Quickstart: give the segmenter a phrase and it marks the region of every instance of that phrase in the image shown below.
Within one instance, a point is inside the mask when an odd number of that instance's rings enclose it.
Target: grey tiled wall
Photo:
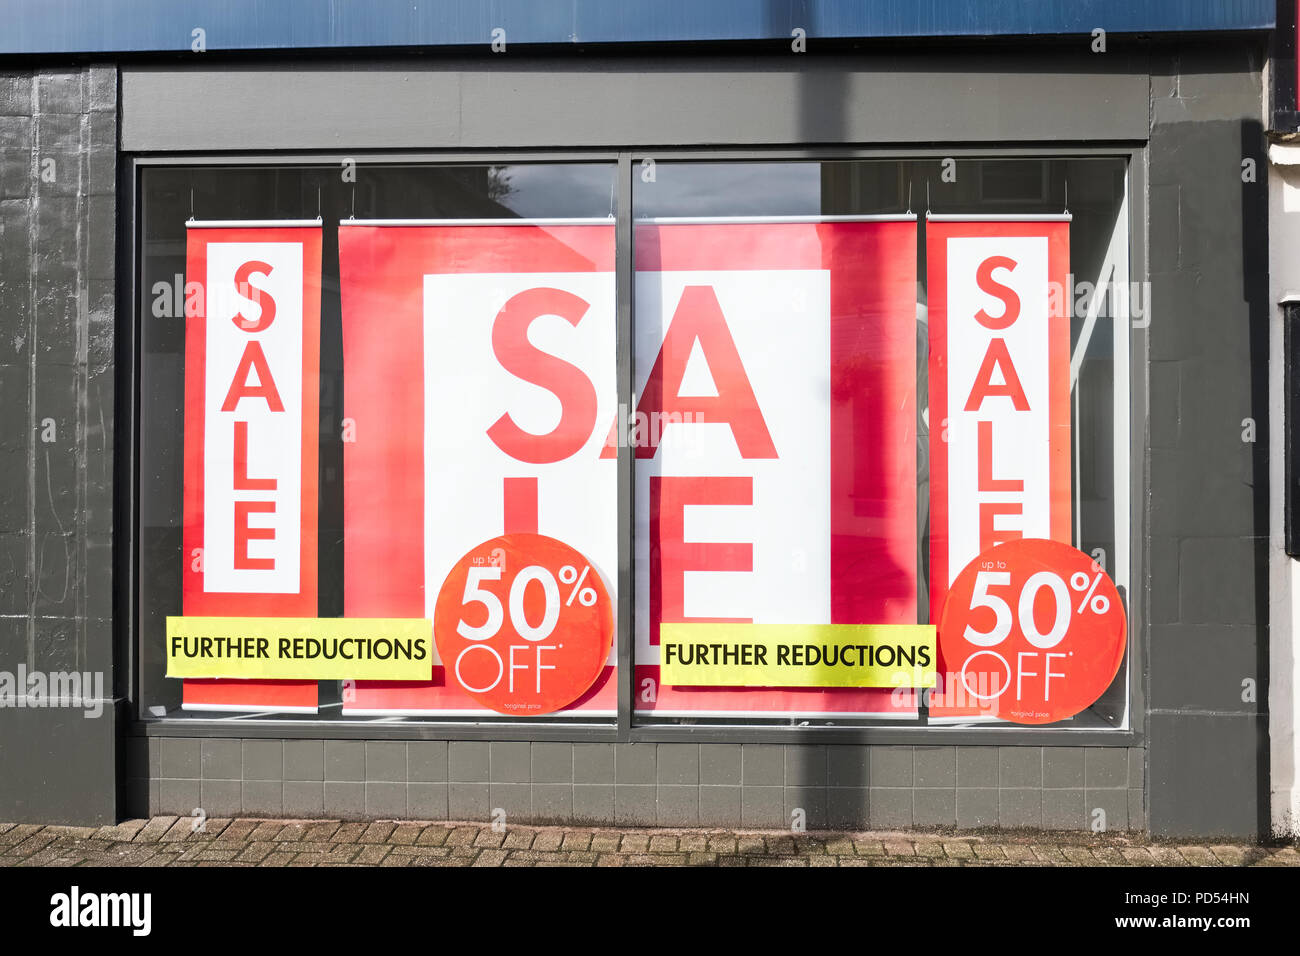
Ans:
[[[808,829],[931,827],[1087,829],[1144,829],[1144,750],[1136,748],[660,744],[224,739],[151,737],[132,739],[128,752],[129,813],[230,815],[488,821],[497,808],[519,822],[578,822],[591,824],[779,828],[790,826],[799,809]]]

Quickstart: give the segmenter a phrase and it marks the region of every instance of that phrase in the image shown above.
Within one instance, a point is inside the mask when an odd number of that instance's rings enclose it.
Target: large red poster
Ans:
[[[1020,538],[1040,538],[1071,542],[1071,490],[1069,228],[1069,216],[932,217],[927,221],[930,470],[930,621],[938,623],[949,587],[970,561],[997,543]],[[931,712],[937,716],[975,714],[982,710],[975,702],[960,700],[941,655],[940,674],[949,693],[932,695]]]
[[[344,223],[340,230],[340,268],[345,378],[345,616],[433,617],[441,586],[463,555],[497,535],[532,532],[553,537],[578,551],[616,601],[618,520],[615,463],[600,456],[617,404],[615,373],[614,227],[610,221]],[[351,681],[344,691],[345,714],[493,715],[493,711],[464,691],[436,654],[428,682]],[[587,694],[558,712],[558,716],[612,715],[617,711],[614,651]]]
[[[916,224],[913,216],[746,220],[647,221],[636,229],[636,422],[636,519],[634,539],[636,581],[635,708],[657,716],[789,716],[913,714],[915,694],[886,688],[730,688],[667,686],[660,681],[660,624],[679,622],[733,622],[776,625],[913,624],[917,621],[916,408]]]
[[[186,301],[183,614],[187,616],[269,617],[317,615],[317,504],[321,235],[319,223],[191,223],[187,233],[187,280],[194,292]],[[315,712],[317,705],[316,681],[185,679],[182,704],[186,709]]]

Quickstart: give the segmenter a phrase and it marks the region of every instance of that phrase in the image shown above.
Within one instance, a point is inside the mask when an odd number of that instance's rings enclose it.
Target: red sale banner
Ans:
[[[954,679],[947,696],[965,698],[965,704],[991,717],[1022,724],[1045,724],[1073,717],[1094,703],[1111,684],[1122,662],[1126,635],[1125,613],[1116,587],[1092,558],[1069,545],[1052,540],[1023,538],[997,545],[978,556],[958,576],[947,595],[939,629],[940,655],[951,666]]]
[[[1013,217],[928,217],[927,226],[929,321],[930,542],[930,619],[937,623],[950,585],[974,558],[996,544],[1024,537],[1071,541],[1070,421],[1069,216]],[[979,709],[956,705],[938,690],[931,698],[931,713],[939,717],[979,713]],[[944,661],[940,631],[940,684],[951,684],[951,662]]]
[[[449,585],[459,605],[491,592],[505,602],[520,559],[506,545],[474,550],[494,536],[545,535],[582,556],[541,565],[558,583],[571,567],[615,602],[618,513],[615,463],[600,456],[617,405],[613,224],[608,219],[385,222],[345,222],[340,229],[340,265],[345,385],[345,617],[435,617],[440,593]],[[480,715],[514,711],[479,689],[489,682],[483,673],[455,672],[440,639],[428,682],[355,681],[344,689],[345,714]],[[595,677],[578,697],[557,710],[559,716],[613,715],[617,707],[612,645]],[[480,558],[502,571],[507,590],[496,594],[485,578],[467,595],[468,561]],[[470,655],[476,667],[488,661],[487,650]]]
[[[635,708],[656,716],[791,716],[910,715],[917,711],[914,691],[883,688],[666,686],[660,679],[660,624],[730,621],[759,624],[915,624],[917,619],[916,434],[916,222],[910,216],[797,219],[646,221],[636,228],[636,383],[639,387],[630,440],[635,447]]]
[[[186,301],[183,615],[189,616],[242,617],[315,617],[317,613],[317,500],[321,239],[318,221],[254,223],[189,223],[187,235],[187,286],[198,289]],[[316,681],[185,679],[183,708],[210,710],[316,712]]]

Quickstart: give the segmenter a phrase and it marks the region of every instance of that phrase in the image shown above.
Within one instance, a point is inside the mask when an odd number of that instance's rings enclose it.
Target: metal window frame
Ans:
[[[1141,509],[1150,481],[1144,438],[1148,404],[1148,339],[1129,330],[1129,498],[1130,590],[1127,595],[1129,728],[1081,730],[1001,726],[961,727],[884,721],[865,726],[825,727],[767,724],[702,725],[634,723],[633,600],[634,456],[625,442],[620,444],[617,461],[618,543],[617,641],[619,654],[617,715],[612,723],[530,723],[389,718],[351,719],[280,719],[240,715],[219,719],[142,716],[140,711],[141,659],[138,630],[140,541],[138,532],[140,375],[139,287],[142,253],[140,180],[145,169],[160,167],[277,167],[297,165],[337,166],[346,160],[380,164],[610,163],[616,168],[616,381],[620,405],[632,408],[635,313],[632,286],[633,177],[640,161],[751,162],[959,159],[1030,159],[1114,158],[1126,161],[1130,281],[1148,281],[1147,143],[1118,141],[1088,144],[1023,142],[989,145],[760,148],[699,147],[664,149],[645,147],[569,150],[381,150],[124,154],[120,168],[117,397],[114,477],[119,568],[115,591],[118,660],[124,664],[128,733],[133,736],[317,739],[550,741],[628,743],[671,743],[1133,747],[1143,744],[1145,731],[1147,617],[1150,595],[1148,515]]]

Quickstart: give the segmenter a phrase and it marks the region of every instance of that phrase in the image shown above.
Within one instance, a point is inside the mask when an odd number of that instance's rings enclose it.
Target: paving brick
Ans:
[[[479,831],[471,845],[478,847],[483,847],[500,848],[504,842],[506,834],[504,830],[496,831],[486,828]]]
[[[380,862],[389,852],[391,848],[385,845],[365,845],[355,858],[355,862],[370,865],[374,865]]]
[[[151,819],[138,833],[136,839],[141,842],[147,842],[159,840],[162,835],[168,831],[177,820],[177,816],[159,816]]]
[[[432,825],[425,828],[416,841],[417,845],[422,846],[442,846],[447,843],[448,838],[452,831],[447,827],[436,825]]]
[[[255,829],[259,825],[257,821],[239,819],[231,822],[216,839],[226,842],[244,842]]]
[[[304,835],[304,840],[315,841],[329,840],[339,828],[341,824],[337,821],[326,821],[311,824],[307,829]]]
[[[1208,848],[1201,846],[1181,846],[1179,850],[1184,859],[1191,865],[1204,866],[1220,865],[1220,861]]]
[[[568,851],[585,851],[589,849],[591,844],[591,837],[590,833],[579,831],[572,831],[564,834],[561,845],[561,849]]]
[[[533,843],[533,849],[540,851],[555,851],[559,849],[562,843],[564,835],[562,831],[554,830],[547,830],[536,833]]]
[[[1149,852],[1144,848],[1139,848],[1138,847],[1121,849],[1121,854],[1124,859],[1131,864],[1138,865],[1152,865],[1154,862]]]
[[[627,834],[623,836],[620,845],[620,852],[625,853],[644,853],[648,850],[649,846],[650,837],[643,834]]]
[[[505,849],[527,849],[531,847],[535,838],[535,831],[522,828],[511,828],[506,834],[501,846]]]
[[[1244,847],[1219,845],[1209,847],[1210,852],[1221,861],[1226,864],[1234,866],[1240,866],[1247,862],[1249,852]]]
[[[459,846],[466,846],[472,844],[479,832],[479,828],[473,827],[460,826],[455,828],[448,834],[445,845],[454,847]]]
[[[115,826],[101,828],[96,832],[99,838],[110,840],[118,840],[129,842],[144,828],[148,821],[143,819],[123,821]],[[4,828],[0,826],[0,837],[6,832]]]

